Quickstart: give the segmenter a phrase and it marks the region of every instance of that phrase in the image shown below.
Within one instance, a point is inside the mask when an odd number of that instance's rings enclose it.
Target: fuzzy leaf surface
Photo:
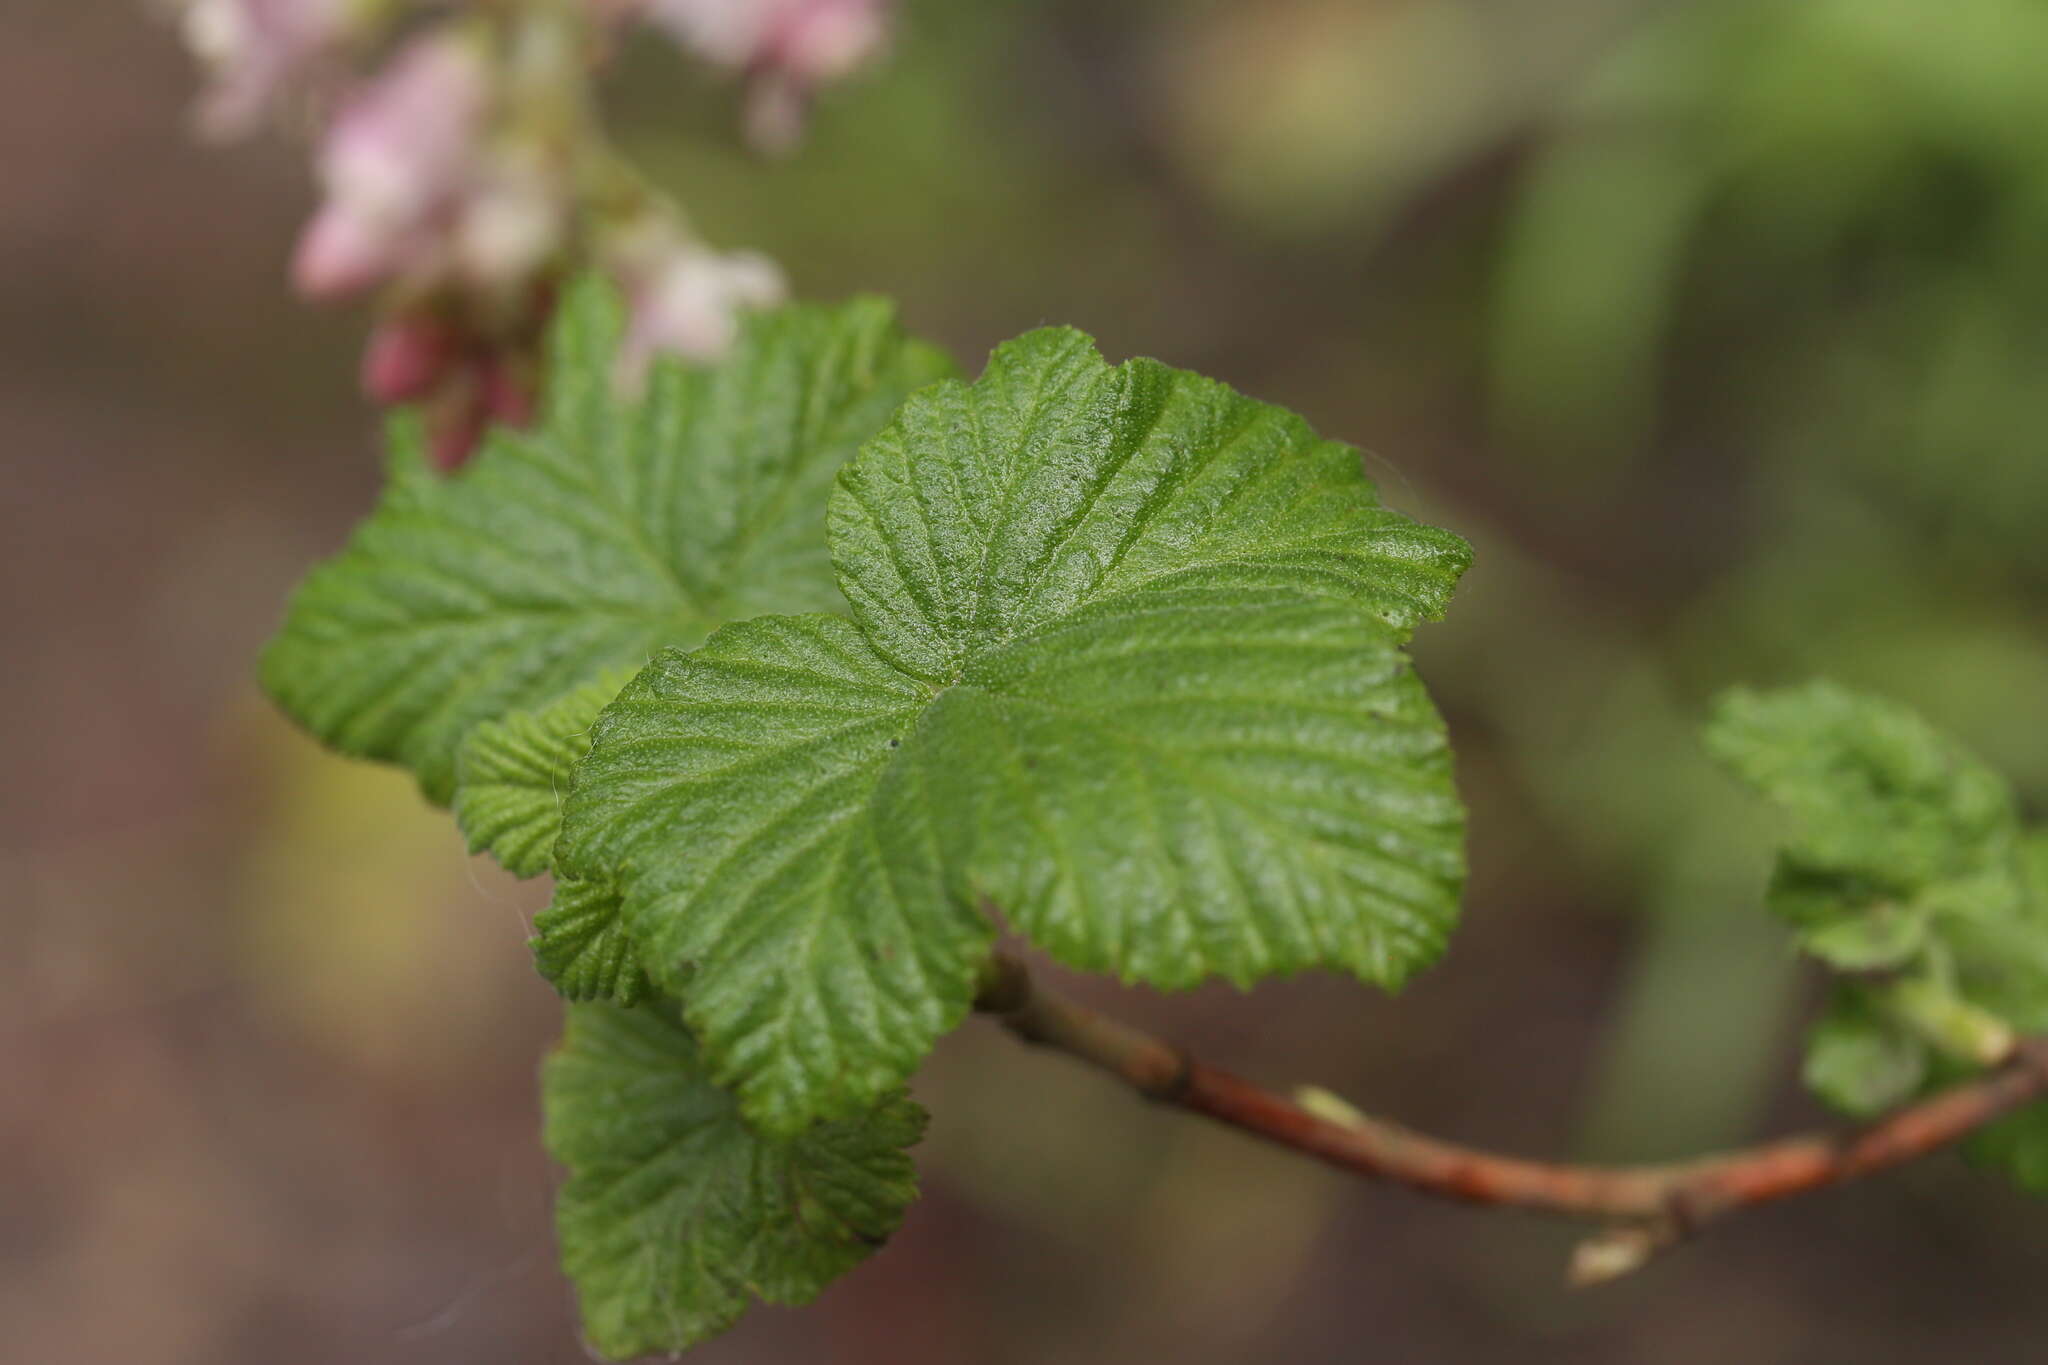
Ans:
[[[946,897],[922,768],[884,762],[930,700],[931,689],[875,657],[850,621],[816,615],[763,618],[722,628],[697,651],[666,650],[608,707],[572,790],[564,850],[570,873],[617,877],[626,894],[625,924],[658,984],[681,999],[712,1060],[715,1079],[741,1091],[750,1118],[774,1132],[798,1132],[815,1117],[858,1113],[902,1082],[940,1034],[966,1013],[993,932],[981,914]]]
[[[654,994],[638,949],[622,920],[620,892],[608,882],[558,877],[550,903],[535,919],[530,945],[538,972],[568,1001],[606,1001],[630,1006]]]
[[[590,728],[603,707],[617,695],[627,678],[612,674],[566,693],[536,711],[517,711],[475,727],[460,749],[452,810],[472,852],[488,852],[517,877],[533,877],[550,870],[554,843],[559,833],[562,801],[574,763],[588,751]]]
[[[543,1087],[547,1146],[570,1173],[556,1201],[563,1266],[578,1290],[586,1336],[595,1350],[613,1359],[680,1351],[728,1328],[754,1299],[783,1305],[806,1302],[873,1251],[894,1231],[917,1191],[906,1148],[918,1141],[924,1125],[923,1111],[899,1093],[860,1117],[818,1126],[790,1140],[765,1139],[742,1120],[730,1095],[708,1080],[696,1044],[664,1003],[633,1009],[591,1004],[572,1007],[565,1041],[546,1065]]]
[[[855,619],[768,617],[721,630],[696,652],[664,651],[600,718],[568,801],[561,852],[572,873],[618,877],[629,927],[659,982],[680,995],[721,1081],[738,1087],[750,1117],[777,1132],[862,1106],[896,1084],[967,1007],[991,931],[976,907],[990,899],[1028,936],[1070,964],[1174,988],[1217,974],[1237,982],[1323,965],[1392,986],[1439,953],[1455,917],[1462,874],[1462,823],[1442,724],[1402,649],[1415,622],[1440,614],[1469,554],[1463,542],[1381,506],[1353,448],[1318,439],[1299,418],[1153,360],[1108,367],[1081,334],[1055,328],[1003,345],[975,384],[943,383],[916,394],[841,475],[829,516],[833,561]]]
[[[383,501],[342,553],[309,576],[262,661],[265,686],[291,716],[336,750],[409,766],[431,800],[451,799],[458,749],[474,727],[514,711],[536,709],[610,669],[638,668],[662,645],[695,643],[720,622],[767,611],[840,610],[818,529],[833,474],[909,391],[950,371],[939,353],[900,334],[886,305],[871,300],[750,315],[728,357],[708,369],[659,365],[640,401],[621,400],[611,382],[621,309],[606,288],[590,280],[572,291],[553,334],[546,405],[532,430],[495,430],[470,466],[448,480],[426,476],[404,450]]]
[[[453,810],[473,852],[488,851],[517,876],[528,877],[553,870],[553,852],[561,822],[561,804],[573,765],[588,750],[590,726],[606,704],[616,696],[625,679],[609,673],[604,678],[562,696],[536,712],[517,712],[477,727],[461,747]],[[609,882],[558,878],[550,905],[536,917],[531,945],[538,972],[571,1001],[608,1000],[628,1006],[651,993],[639,956],[620,919],[620,895]]]

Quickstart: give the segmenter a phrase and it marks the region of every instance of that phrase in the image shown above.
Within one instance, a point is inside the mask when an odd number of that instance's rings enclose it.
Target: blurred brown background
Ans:
[[[1705,700],[1723,685],[1828,674],[1910,700],[1986,749],[2040,813],[2048,787],[2048,79],[2048,10],[2034,0],[1239,0],[1235,3],[913,2],[892,61],[829,101],[797,158],[763,166],[736,146],[732,93],[655,47],[629,54],[614,110],[632,144],[717,241],[772,251],[806,294],[882,291],[971,365],[998,338],[1049,319],[1226,379],[1366,448],[1391,500],[1464,531],[1480,557],[1448,623],[1423,632],[1423,668],[1451,714],[1475,829],[1468,920],[1451,958],[1396,1001],[1332,978],[1114,1003],[1229,1065],[1277,1083],[1309,1079],[1427,1130],[1534,1154],[1664,1157],[1817,1120],[1793,1073],[1811,990],[1759,909],[1767,830],[1692,743]],[[199,148],[182,119],[195,81],[173,37],[122,0],[10,0],[0,30],[0,872],[10,893],[0,977],[0,1358],[37,1365],[580,1361],[571,1298],[554,1265],[534,1074],[560,1014],[521,946],[537,894],[472,859],[402,777],[320,755],[257,696],[251,661],[293,582],[375,498],[375,422],[352,395],[359,319],[297,307],[282,266],[310,188],[290,147]],[[1734,1222],[1627,1284],[1575,1297],[1558,1287],[1571,1229],[1419,1202],[1136,1103],[1092,1076],[971,1022],[927,1068],[926,1197],[889,1249],[805,1312],[761,1311],[696,1357],[707,1362],[2023,1362],[2048,1360],[2048,1211],[1951,1160]]]

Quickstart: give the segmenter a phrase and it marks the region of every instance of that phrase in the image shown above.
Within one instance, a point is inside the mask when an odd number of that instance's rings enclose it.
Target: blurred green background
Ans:
[[[715,241],[772,252],[807,296],[880,291],[971,365],[998,339],[1048,320],[1223,378],[1365,448],[1390,501],[1466,533],[1479,557],[1449,621],[1421,634],[1423,670],[1450,714],[1474,824],[1468,919],[1450,959],[1395,1001],[1331,977],[1173,997],[1073,986],[1274,1084],[1309,1079],[1420,1128],[1534,1154],[1661,1158],[1817,1120],[1792,1073],[1814,992],[1759,907],[1769,829],[1695,745],[1704,701],[1723,685],[1828,675],[1912,702],[1983,749],[2043,815],[2048,769],[2048,6],[2037,0],[1132,0],[912,0],[890,62],[828,98],[800,155],[764,165],[737,147],[733,92],[653,44],[630,52],[612,95],[621,133]],[[309,312],[286,297],[282,263],[311,195],[300,156],[277,144],[224,154],[191,144],[181,117],[195,81],[172,35],[122,0],[15,0],[0,12],[0,755],[0,871],[10,889],[0,1014],[0,1354],[31,1363],[580,1362],[571,1301],[554,1265],[533,1082],[560,1011],[521,946],[536,895],[474,860],[401,776],[321,756],[255,694],[251,661],[297,577],[375,497],[375,423],[351,392],[361,318]],[[891,1248],[803,1313],[760,1312],[694,1359],[737,1362],[2030,1362],[2048,1359],[2048,1210],[1951,1161],[1738,1220],[1625,1285],[1579,1296],[1558,1288],[1570,1228],[1422,1203],[1135,1102],[1091,1075],[970,1022],[919,1081],[937,1119],[921,1156],[927,1195]]]

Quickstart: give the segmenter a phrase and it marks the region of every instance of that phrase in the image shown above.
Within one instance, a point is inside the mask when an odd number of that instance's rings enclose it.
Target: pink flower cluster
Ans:
[[[452,30],[429,32],[401,50],[381,73],[351,93],[332,117],[318,154],[317,168],[324,199],[300,238],[293,265],[294,282],[303,295],[317,300],[348,297],[396,276],[459,270],[468,221],[488,169],[481,144],[493,97],[489,56],[471,34]],[[529,235],[544,255],[547,234],[544,228]]]
[[[718,253],[691,236],[667,204],[647,194],[597,194],[593,170],[617,163],[588,112],[590,59],[614,29],[637,21],[664,32],[706,62],[745,74],[748,132],[757,145],[780,149],[795,140],[815,90],[872,59],[887,37],[887,0],[585,0],[553,7],[433,0],[168,0],[181,6],[186,37],[213,77],[198,113],[201,130],[218,137],[246,134],[286,100],[304,100],[321,123],[315,164],[323,197],[294,250],[291,277],[302,296],[328,302],[380,291],[382,317],[366,346],[361,381],[374,402],[429,404],[437,463],[452,470],[466,458],[490,423],[527,420],[538,375],[538,342],[564,274],[587,262],[608,270],[624,287],[632,310],[620,382],[638,384],[658,351],[708,360],[731,342],[739,310],[777,302],[784,286],[773,264],[752,253]],[[388,50],[380,68],[357,75],[366,55]]]

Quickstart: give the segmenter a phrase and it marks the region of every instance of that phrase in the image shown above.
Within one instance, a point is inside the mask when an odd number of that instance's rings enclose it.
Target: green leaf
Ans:
[[[1800,946],[1837,969],[1889,975],[1838,989],[1836,1005],[1814,1033],[1806,1065],[1807,1082],[1824,1097],[1849,1111],[1870,1114],[1961,1070],[2004,1057],[2014,1034],[2048,1031],[2048,840],[2021,834],[2010,791],[1998,775],[1904,707],[1822,682],[1774,693],[1735,692],[1721,702],[1707,737],[1711,748],[1790,817],[1771,894],[1771,907],[1798,927]],[[2008,1169],[2023,1184],[2048,1191],[2048,1124],[2036,1108],[1996,1126],[1972,1145],[1976,1155]]]
[[[1938,975],[1944,991],[1961,975],[1973,1003],[1993,1008],[1990,995],[2022,1014],[2048,1008],[2048,912],[2030,883],[2012,797],[2002,778],[1906,708],[1823,682],[1772,693],[1737,690],[1720,701],[1707,735],[1710,749],[1789,817],[1771,892],[1771,907],[1799,928],[1801,946],[1836,968]]]
[[[606,1000],[629,1006],[652,994],[637,948],[622,922],[619,892],[609,882],[558,879],[550,905],[535,918],[535,936],[530,942],[538,971],[570,1001]]]
[[[841,476],[829,516],[834,563],[856,619],[769,617],[720,630],[697,652],[664,651],[605,712],[571,786],[560,852],[572,873],[619,879],[627,924],[660,985],[680,995],[721,1081],[739,1089],[749,1117],[774,1132],[859,1108],[898,1083],[967,1007],[992,931],[975,907],[987,897],[1029,936],[1068,963],[1170,987],[1328,966],[1391,986],[1437,955],[1457,914],[1463,831],[1442,724],[1402,652],[1414,622],[1440,613],[1469,553],[1461,541],[1380,506],[1354,449],[1317,439],[1299,418],[1153,361],[1107,367],[1080,334],[1054,329],[1001,346],[976,384],[943,383],[914,396]]]
[[[1922,910],[1879,901],[1853,917],[1826,920],[1799,937],[1801,949],[1832,967],[1847,972],[1880,970],[1904,966],[1922,955],[1928,941],[1928,915]],[[1784,895],[1784,881],[1780,880],[1780,896]]]
[[[1803,1077],[1810,1089],[1844,1112],[1867,1118],[1897,1105],[1920,1090],[1929,1070],[1927,1046],[1876,1005],[1866,993],[1846,986],[1838,990],[1829,1010],[1810,1033]]]
[[[2003,925],[2003,932],[1984,934],[1984,927],[1972,921],[1963,932],[1972,939],[1963,955],[1970,993],[2022,1033],[2041,1035],[2048,1029],[2048,941],[2048,830],[2034,829],[2026,837],[2022,859],[2028,875],[2030,915],[2023,921]],[[1966,1149],[1972,1161],[2003,1171],[2031,1194],[2048,1195],[2048,1102],[2038,1102],[1974,1136]]]
[[[571,767],[588,750],[590,727],[603,707],[617,695],[625,679],[611,674],[565,695],[536,712],[518,712],[476,728],[461,747],[453,809],[473,852],[489,850],[513,874],[524,877],[550,871]],[[620,919],[620,896],[608,881],[558,880],[550,906],[537,917],[531,946],[539,973],[571,1001],[607,1000],[629,1006],[651,993],[639,956]]]
[[[881,762],[915,723],[932,690],[877,660],[849,621],[822,616],[766,618],[723,628],[694,653],[667,650],[622,693],[598,724],[599,743],[572,785],[564,850],[571,871],[618,878],[627,891],[626,924],[658,983],[684,1000],[692,1025],[709,1044],[717,1081],[741,1089],[749,1117],[772,1132],[797,1132],[816,1116],[858,1113],[902,1082],[938,1036],[966,1013],[993,930],[976,911],[946,898],[921,769]],[[579,800],[586,818],[600,798],[604,820],[575,843]]]
[[[1261,589],[1153,591],[1095,604],[1035,638],[989,650],[963,672],[918,737],[939,811],[956,811],[966,832],[955,860],[960,895],[989,895],[1028,936],[1070,965],[1176,989],[1218,974],[1242,986],[1271,975],[1327,965],[1392,988],[1440,954],[1456,914],[1462,870],[1462,824],[1441,720],[1387,625],[1347,604]]]
[[[1943,922],[1944,938],[1958,988],[1972,1003],[2004,1020],[2022,1034],[2048,1034],[2048,831],[2031,830],[2022,846],[2020,888],[2009,900],[2004,895],[1988,897],[1982,907],[1959,903]]]
[[[872,1112],[779,1142],[760,1136],[742,1121],[729,1095],[707,1081],[695,1044],[666,1008],[586,1005],[572,1008],[564,1045],[547,1063],[543,1082],[547,1146],[571,1174],[558,1195],[557,1222],[564,1268],[578,1288],[586,1337],[597,1351],[613,1359],[685,1349],[728,1328],[754,1299],[780,1304],[802,1304],[866,1257],[894,1231],[915,1195],[914,1171],[904,1150],[921,1136],[924,1113],[899,1093]]]
[[[908,402],[844,472],[829,507],[833,559],[843,588],[875,649],[908,674],[936,684],[957,678],[968,662],[992,648],[1056,626],[1090,603],[1179,589],[1224,593],[1266,589],[1345,602],[1400,629],[1440,615],[1470,556],[1463,541],[1380,506],[1355,448],[1318,439],[1302,419],[1194,374],[1141,358],[1111,369],[1077,330],[1045,328],[998,348],[978,382],[937,385]]]
[[[598,680],[565,694],[537,711],[517,711],[475,727],[458,753],[457,779],[452,808],[472,854],[487,851],[517,877],[532,877],[551,869],[553,846],[560,828],[560,809],[572,766],[588,750],[590,727],[605,705],[617,695],[627,677],[611,672]]]
[[[2016,888],[2012,867],[2016,822],[2009,792],[1999,777],[1903,706],[1820,682],[1769,694],[1738,689],[1720,701],[1707,735],[1711,751],[1792,818],[1773,904],[1792,921],[1817,929],[1843,920],[1932,909],[1946,897],[2009,896]],[[1981,882],[1988,871],[1996,884]]]
[[[818,531],[833,473],[909,391],[949,372],[940,354],[901,335],[886,304],[870,300],[749,315],[729,356],[710,369],[659,366],[640,402],[616,398],[611,379],[621,311],[605,287],[589,280],[571,292],[553,339],[547,405],[533,430],[494,432],[469,468],[447,480],[426,477],[403,451],[382,503],[344,552],[309,577],[263,661],[263,682],[284,709],[319,738],[345,753],[408,765],[433,801],[450,799],[458,748],[472,728],[516,710],[534,710],[610,669],[639,667],[662,645],[695,643],[721,621],[768,611],[841,610]],[[394,441],[417,440],[415,425],[394,425]]]

